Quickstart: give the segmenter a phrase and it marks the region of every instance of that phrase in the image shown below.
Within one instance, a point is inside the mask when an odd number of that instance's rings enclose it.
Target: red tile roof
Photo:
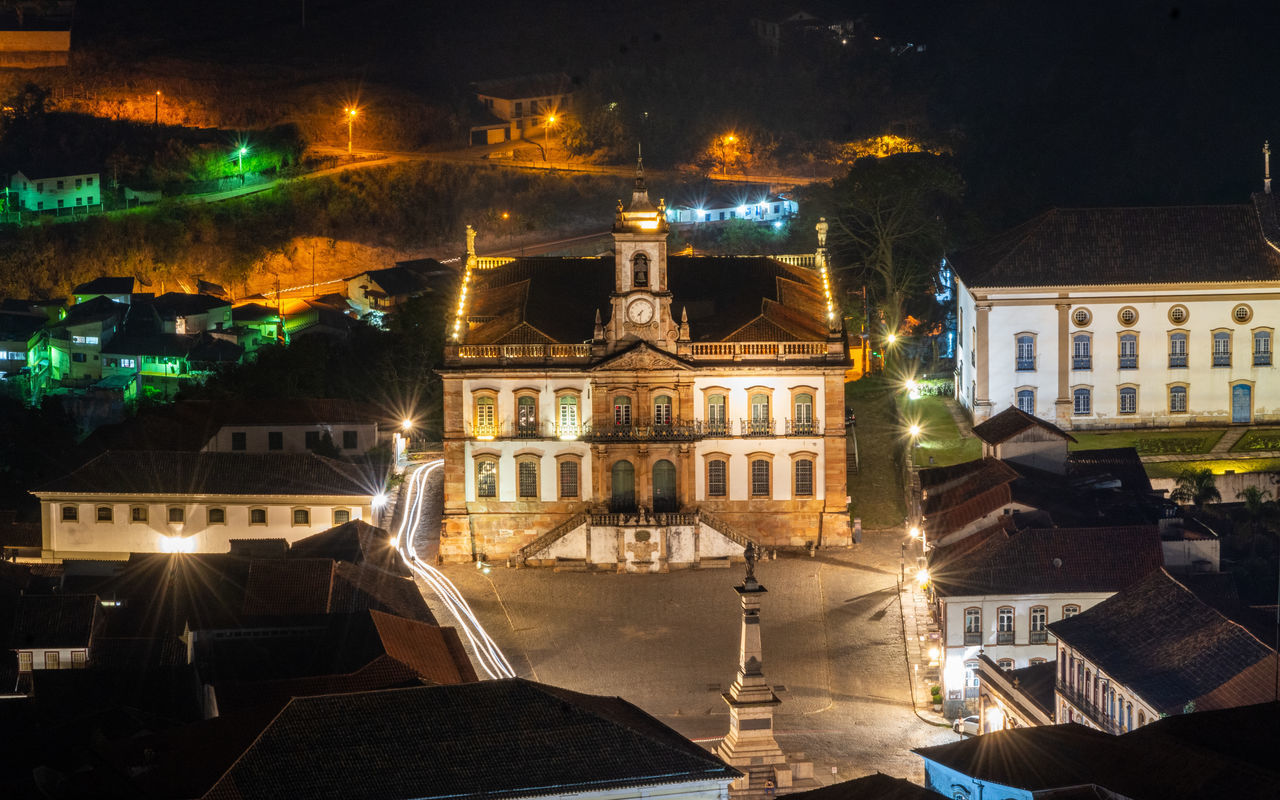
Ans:
[[[994,445],[1001,443],[1024,431],[1034,427],[1039,427],[1070,442],[1077,442],[1072,436],[1051,423],[1024,412],[1013,406],[1011,406],[973,428],[973,434],[986,443]]]

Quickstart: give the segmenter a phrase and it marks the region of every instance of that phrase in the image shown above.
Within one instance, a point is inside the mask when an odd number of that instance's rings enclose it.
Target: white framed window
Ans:
[[[1169,333],[1169,368],[1184,368],[1188,367],[1187,333],[1182,331]]]
[[[1063,605],[1063,619],[1067,619],[1080,613],[1080,606],[1073,604]]]
[[[614,418],[614,426],[629,426],[632,422],[632,413],[631,398],[624,396],[619,396],[614,398],[613,404]]]
[[[719,457],[707,461],[707,497],[725,497],[727,493],[727,462]]]
[[[1137,334],[1127,333],[1120,336],[1119,345],[1119,369],[1138,369],[1137,339]]]
[[[1072,370],[1091,370],[1091,335],[1082,333],[1072,336]]]
[[[1255,330],[1253,333],[1253,366],[1272,366],[1272,332],[1269,330]]]
[[[672,424],[672,404],[671,397],[667,395],[658,395],[654,401],[654,425],[668,426]]]
[[[1176,385],[1169,388],[1169,412],[1175,414],[1186,413],[1188,406],[1188,390],[1186,386]]]
[[[218,525],[226,523],[226,515],[225,508],[219,507],[210,507],[207,511],[207,523],[211,525]]]
[[[1078,415],[1087,415],[1091,414],[1091,390],[1086,387],[1073,389],[1073,414]]]
[[[706,418],[708,433],[722,435],[726,434],[726,408],[725,395],[718,393],[707,395]]]
[[[1035,371],[1035,336],[1028,334],[1023,334],[1016,337],[1016,350],[1015,367],[1017,371]]]
[[[1231,367],[1231,333],[1227,331],[1217,331],[1213,333],[1213,344],[1212,367]]]
[[[814,462],[806,457],[794,461],[794,494],[798,497],[811,497],[814,493]]]
[[[579,428],[578,399],[577,395],[563,395],[558,398],[558,423],[560,436],[576,436]]]
[[[498,464],[496,459],[492,457],[477,458],[476,465],[476,492],[478,498],[497,498],[498,473]]]
[[[1137,389],[1134,387],[1122,387],[1119,391],[1119,414],[1135,414],[1137,409]]]
[[[1035,410],[1035,391],[1032,389],[1022,389],[1017,391],[1016,398],[1017,408],[1024,413],[1034,416]]]

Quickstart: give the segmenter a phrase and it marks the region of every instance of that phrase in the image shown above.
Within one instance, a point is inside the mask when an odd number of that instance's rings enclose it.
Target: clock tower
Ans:
[[[613,231],[615,250],[615,287],[611,297],[612,314],[604,334],[611,350],[641,340],[674,353],[679,329],[671,315],[671,298],[667,277],[667,240],[669,229],[663,200],[655,207],[649,200],[641,162],[638,158],[635,185],[630,206],[625,209],[619,200]]]

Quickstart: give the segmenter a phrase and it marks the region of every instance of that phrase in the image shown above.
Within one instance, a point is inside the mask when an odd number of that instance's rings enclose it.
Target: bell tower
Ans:
[[[639,339],[674,353],[679,331],[671,313],[671,296],[668,286],[667,261],[667,239],[669,231],[664,200],[655,206],[650,202],[643,172],[642,158],[638,158],[632,201],[626,209],[619,200],[613,231],[615,255],[615,286],[611,298],[612,314],[606,329],[606,338],[612,350]]]

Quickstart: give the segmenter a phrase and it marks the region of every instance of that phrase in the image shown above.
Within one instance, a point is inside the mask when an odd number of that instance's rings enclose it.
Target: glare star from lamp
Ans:
[[[636,300],[629,304],[627,310],[628,319],[635,324],[643,325],[648,323],[653,319],[654,313],[654,307],[650,302],[643,300]]]

